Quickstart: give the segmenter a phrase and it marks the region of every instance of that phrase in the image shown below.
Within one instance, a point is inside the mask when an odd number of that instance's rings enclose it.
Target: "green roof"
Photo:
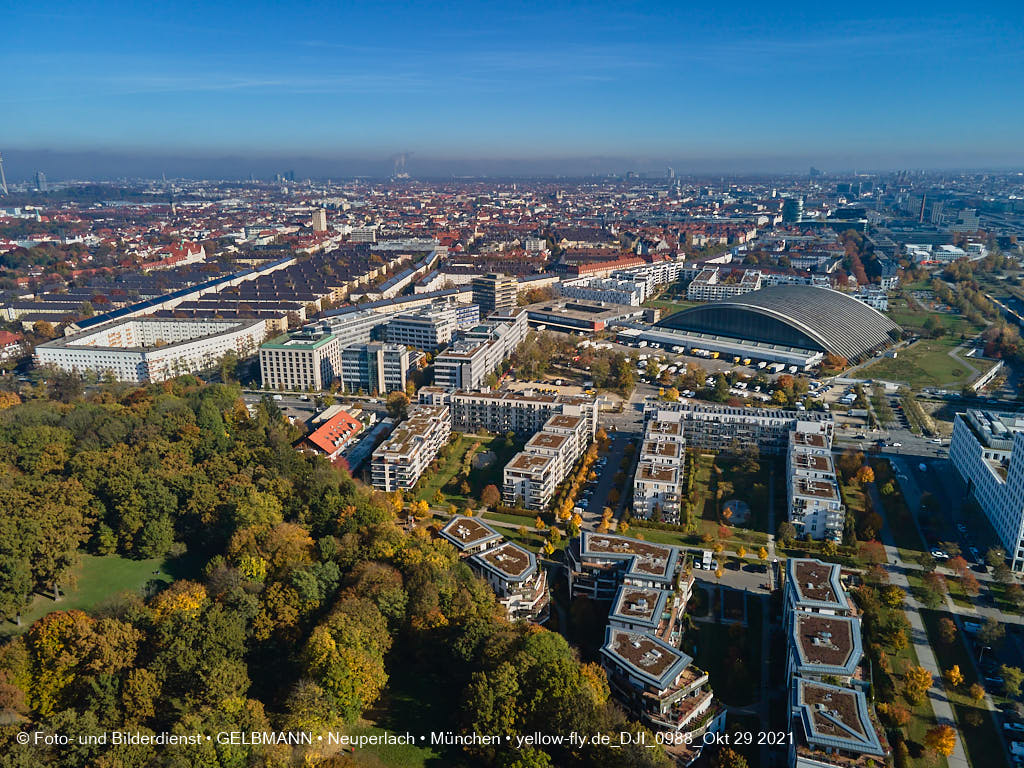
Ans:
[[[260,349],[317,349],[335,338],[333,334],[329,334],[320,338],[315,341],[305,341],[293,339],[289,334],[285,333],[261,345]]]

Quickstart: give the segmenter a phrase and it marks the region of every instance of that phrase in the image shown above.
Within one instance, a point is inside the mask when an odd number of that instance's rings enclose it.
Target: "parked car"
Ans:
[[[930,553],[932,557],[938,560],[948,560],[950,556],[946,552],[940,549],[932,549]]]

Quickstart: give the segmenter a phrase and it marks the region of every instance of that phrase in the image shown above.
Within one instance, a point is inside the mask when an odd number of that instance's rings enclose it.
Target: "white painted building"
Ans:
[[[133,317],[128,319],[103,324],[89,330],[37,345],[35,356],[37,364],[79,374],[90,373],[113,376],[118,381],[141,383],[164,380],[187,373],[193,373],[212,368],[230,351],[242,357],[253,354],[266,335],[265,320],[175,319]]]
[[[409,408],[409,415],[372,454],[371,471],[371,480],[374,488],[385,492],[404,491],[412,489],[437,455],[440,449],[448,442],[451,431],[450,410],[445,406],[414,405]]]
[[[1015,571],[1024,570],[1024,418],[1014,415],[972,409],[956,415],[949,455],[950,461],[967,483],[969,492],[976,500],[992,525],[1007,555],[1008,562]]]

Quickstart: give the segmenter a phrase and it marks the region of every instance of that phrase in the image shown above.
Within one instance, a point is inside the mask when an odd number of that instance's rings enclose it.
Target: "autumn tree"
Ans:
[[[955,747],[956,741],[956,736],[955,731],[950,725],[939,725],[927,731],[924,738],[924,742],[927,747],[938,754],[947,757],[951,755]]]
[[[922,703],[927,696],[929,690],[933,684],[933,679],[931,674],[924,667],[918,666],[913,666],[908,669],[904,677],[905,685],[905,693],[908,699],[911,703],[916,705]]]
[[[944,672],[944,679],[955,689],[964,683],[964,677],[960,670],[959,665],[954,665]]]

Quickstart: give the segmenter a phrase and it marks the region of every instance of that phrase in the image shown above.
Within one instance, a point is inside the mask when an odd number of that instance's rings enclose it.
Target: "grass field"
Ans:
[[[693,302],[683,299],[663,298],[649,300],[643,303],[643,307],[656,308],[661,309],[661,315],[664,317],[700,304],[700,302]]]
[[[55,602],[50,596],[37,595],[22,615],[22,627],[7,622],[0,626],[0,638],[22,633],[37,620],[54,611],[64,611],[76,609],[89,611],[122,592],[142,592],[149,587],[157,589],[177,578],[189,575],[195,570],[195,563],[190,563],[186,559],[172,560],[161,558],[142,560],[133,560],[114,555],[98,556],[83,554],[79,565],[72,570],[73,583],[65,588],[62,600]]]
[[[860,374],[866,378],[904,382],[914,388],[933,387],[959,389],[976,376],[972,368],[980,372],[986,372],[994,363],[988,360],[970,359],[966,361],[951,353],[961,343],[959,338],[945,337],[937,339],[923,339],[904,349],[899,350],[897,358],[883,358],[860,370]]]

